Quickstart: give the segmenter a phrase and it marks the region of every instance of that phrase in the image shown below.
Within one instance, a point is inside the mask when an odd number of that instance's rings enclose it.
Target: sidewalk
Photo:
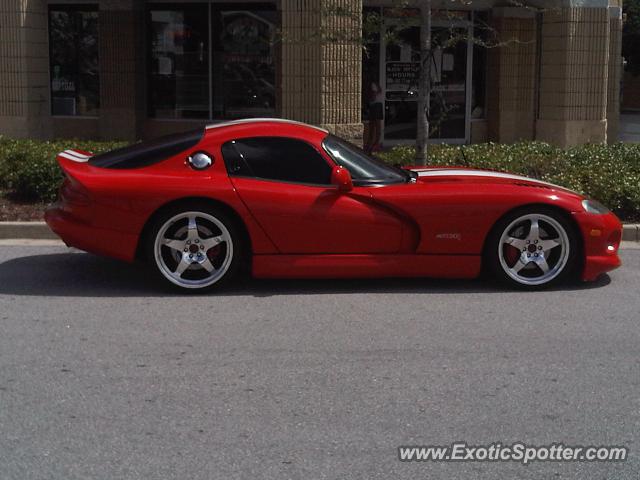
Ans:
[[[635,143],[640,142],[640,113],[624,113],[620,115],[620,129],[619,140],[623,142],[633,142]]]

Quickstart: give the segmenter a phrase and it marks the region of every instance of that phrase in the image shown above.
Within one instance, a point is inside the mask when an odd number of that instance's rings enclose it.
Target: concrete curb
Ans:
[[[640,242],[640,224],[625,224],[623,227],[623,231],[622,240],[625,241],[631,241]]]
[[[45,222],[31,221],[19,221],[15,222],[0,222],[0,239],[58,239],[58,236],[51,231]]]
[[[44,222],[0,222],[0,239],[36,239],[41,240],[58,239],[58,236],[54,234]],[[623,227],[623,232],[622,241],[640,242],[640,224],[625,224]]]

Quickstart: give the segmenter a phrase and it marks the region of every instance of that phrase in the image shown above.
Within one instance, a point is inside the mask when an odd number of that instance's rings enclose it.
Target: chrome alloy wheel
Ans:
[[[207,213],[195,211],[187,211],[178,214],[167,220],[159,229],[155,239],[154,248],[154,257],[161,273],[171,282],[181,287],[188,288],[203,288],[211,285],[220,280],[230,267],[233,257],[233,244],[231,234],[225,225],[215,217]]]
[[[498,256],[501,267],[509,277],[521,284],[531,286],[542,285],[549,282],[559,275],[567,265],[570,254],[570,243],[568,235],[564,228],[555,218],[542,214],[527,214],[514,219],[504,230],[498,244]]]

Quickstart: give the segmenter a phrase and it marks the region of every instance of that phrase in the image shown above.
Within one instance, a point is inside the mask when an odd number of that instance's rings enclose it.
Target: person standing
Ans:
[[[365,142],[365,150],[369,153],[380,150],[382,146],[380,142],[382,132],[384,117],[384,97],[382,89],[377,82],[371,82],[369,92],[369,125],[367,138]]]

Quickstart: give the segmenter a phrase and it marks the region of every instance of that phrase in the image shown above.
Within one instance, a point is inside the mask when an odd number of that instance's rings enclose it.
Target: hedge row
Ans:
[[[640,144],[586,145],[564,150],[541,142],[525,142],[511,145],[490,143],[465,146],[435,145],[430,147],[430,165],[445,166],[468,166],[522,174],[561,185],[600,200],[625,220],[632,221],[640,220]],[[0,137],[0,189],[8,191],[19,198],[37,201],[50,201],[54,199],[61,179],[61,172],[55,161],[56,154],[68,148],[74,148],[99,153],[123,146],[123,142],[100,142],[69,140],[50,141],[16,140]],[[410,165],[415,163],[413,147],[397,147],[378,156],[386,162],[397,165]]]
[[[594,198],[605,204],[626,221],[640,221],[640,144],[620,143],[609,145],[592,144],[565,149],[561,149],[542,142],[524,142],[510,145],[491,143],[464,146],[440,145],[429,146],[429,165],[440,166],[465,166],[496,170],[528,176],[560,185]],[[415,155],[413,147],[397,147],[389,151],[380,153],[379,157],[389,163],[401,166],[415,164]]]
[[[62,177],[62,173],[55,159],[59,152],[72,148],[99,153],[111,150],[126,145],[121,142],[103,142],[72,140],[40,141],[34,140],[15,140],[0,136],[0,189],[5,190],[22,200],[42,201],[47,202],[55,200]]]

